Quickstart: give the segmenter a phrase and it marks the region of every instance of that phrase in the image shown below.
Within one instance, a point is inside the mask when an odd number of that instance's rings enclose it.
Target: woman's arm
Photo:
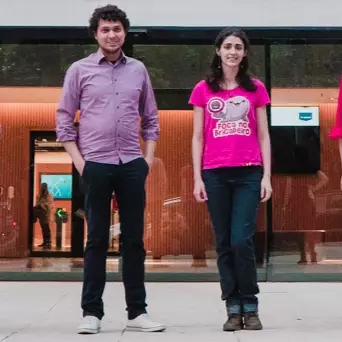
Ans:
[[[271,180],[271,148],[267,117],[266,106],[256,108],[257,130],[260,147],[263,163],[263,167],[264,171],[263,176],[261,187],[261,194],[262,202],[266,201],[270,198],[272,193]]]
[[[192,148],[193,166],[194,176],[194,180],[202,180],[201,173],[202,158],[203,142],[203,129],[204,113],[204,109],[200,107],[194,106],[194,114],[193,127]]]
[[[194,106],[193,136],[192,139],[192,157],[193,161],[194,183],[194,196],[198,202],[203,202],[207,200],[207,196],[201,174],[202,168],[203,139],[204,112],[204,110],[202,107]]]

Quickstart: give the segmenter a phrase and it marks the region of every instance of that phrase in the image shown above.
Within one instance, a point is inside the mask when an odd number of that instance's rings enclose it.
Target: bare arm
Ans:
[[[263,202],[267,201],[271,196],[272,191],[271,182],[271,148],[269,132],[268,127],[268,121],[267,119],[266,106],[256,108],[258,138],[260,146],[263,163],[264,172],[261,187],[261,196]]]
[[[201,173],[203,142],[203,129],[204,113],[204,109],[200,107],[194,106],[194,115],[193,126],[192,149],[193,165],[194,177],[194,181],[202,179]]]
[[[145,140],[144,151],[144,156],[146,160],[150,167],[151,167],[153,162],[155,153],[156,145],[156,141],[151,140],[147,140],[146,142]]]
[[[266,108],[265,106],[256,109],[257,121],[258,136],[261,152],[263,163],[264,173],[264,177],[271,177],[271,148],[267,117]]]
[[[207,196],[203,182],[201,173],[202,167],[203,140],[204,111],[203,107],[194,106],[193,136],[192,139],[192,157],[193,161],[194,183],[195,183],[194,190],[194,195],[197,201],[200,202],[207,200]]]

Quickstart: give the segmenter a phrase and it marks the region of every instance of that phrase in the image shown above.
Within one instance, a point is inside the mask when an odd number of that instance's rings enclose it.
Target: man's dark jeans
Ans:
[[[84,278],[82,298],[83,315],[92,315],[102,320],[104,313],[102,296],[105,287],[106,277],[106,260],[109,243],[110,213],[110,205],[113,191],[115,191],[119,209],[122,247],[122,257],[123,277],[128,315],[128,319],[133,319],[139,315],[146,312],[146,295],[144,281],[145,270],[144,265],[146,255],[143,242],[145,198],[145,181],[149,170],[148,165],[144,158],[139,158],[125,164],[113,165],[91,162],[86,162],[82,178],[85,183],[85,214],[88,226],[87,242],[84,257]]]
[[[216,239],[217,262],[219,271],[222,293],[222,300],[226,301],[228,313],[257,312],[258,308],[258,301],[256,296],[259,292],[254,251],[254,237],[257,213],[260,201],[260,191],[262,175],[262,168],[257,166],[249,167],[231,167],[208,170],[203,170],[203,179],[208,197],[208,207]]]

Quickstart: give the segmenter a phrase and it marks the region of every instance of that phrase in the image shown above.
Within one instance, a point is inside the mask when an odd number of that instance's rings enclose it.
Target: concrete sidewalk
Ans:
[[[76,335],[76,328],[81,318],[80,303],[81,283],[45,282],[36,283],[28,282],[1,282],[0,287],[0,341],[12,342],[23,341],[47,342],[54,341],[70,342],[75,341],[113,341],[127,342],[140,341],[157,342],[157,339],[164,342],[168,341],[225,342],[235,341],[244,342],[274,342],[291,341],[326,342],[342,340],[342,312],[341,308],[342,292],[342,284],[330,283],[326,284],[312,283],[261,283],[260,306],[260,314],[264,327],[264,331],[228,333],[222,331],[222,325],[226,319],[224,305],[220,300],[220,289],[218,283],[147,283],[149,312],[152,317],[167,324],[168,328],[165,333],[138,333],[125,331],[125,309],[123,288],[121,283],[108,283],[104,295],[106,315],[103,320],[102,331],[99,335]]]

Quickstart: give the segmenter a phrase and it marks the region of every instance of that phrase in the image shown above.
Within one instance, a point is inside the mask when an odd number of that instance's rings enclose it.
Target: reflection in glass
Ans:
[[[148,69],[155,90],[158,103],[160,124],[162,133],[158,142],[155,162],[152,166],[146,183],[145,246],[147,253],[147,272],[164,269],[168,272],[184,272],[192,270],[217,273],[216,260],[216,254],[212,230],[206,203],[200,204],[196,202],[193,196],[193,176],[191,150],[192,128],[193,117],[192,108],[188,106],[190,91],[197,82],[206,76],[214,50],[212,46],[187,45],[177,46],[155,45],[135,45],[133,57],[142,60]],[[258,267],[263,268],[266,251],[266,220],[265,211],[263,208],[259,214],[256,241],[257,245]],[[265,59],[263,46],[252,46],[251,51],[252,66],[251,74],[264,81],[264,74]]]
[[[192,165],[186,165],[180,169],[180,196],[176,197],[170,197],[168,190],[169,185],[164,164],[162,160],[156,157],[152,166],[146,184],[147,202],[145,216],[145,246],[151,254],[153,260],[159,260],[166,256],[190,255],[193,259],[192,266],[206,266],[206,247],[212,243],[211,229],[205,204],[200,204],[196,202],[193,196],[193,176]]]
[[[87,56],[98,49],[96,45],[74,45],[70,44],[66,45],[42,44],[2,44],[0,48],[0,62],[2,67],[0,69],[0,86],[61,86],[63,83],[65,72],[72,63]]]
[[[283,130],[291,130],[297,134],[287,134],[281,144],[281,139],[277,137],[278,144],[274,158],[277,163],[292,160],[301,165],[301,169],[286,175],[281,173],[273,175],[273,208],[272,215],[273,241],[271,252],[272,277],[285,274],[304,274],[308,273],[315,274],[336,273],[342,271],[342,226],[342,194],[340,190],[340,166],[337,146],[336,142],[331,140],[328,136],[336,116],[338,87],[342,65],[339,57],[342,53],[342,45],[304,45],[297,46],[286,45],[271,47],[272,89],[273,106],[303,106],[304,110],[308,106],[318,106],[319,114],[319,126],[316,130],[317,135],[312,135],[310,130],[304,127],[296,130],[292,127],[284,127]],[[308,175],[304,172],[311,164],[320,165],[320,169]],[[295,156],[291,156],[292,144],[299,145],[304,148]],[[321,152],[319,156],[314,153],[317,149]]]
[[[192,89],[197,82],[204,78],[208,72],[214,51],[213,46],[209,45],[135,45],[133,54],[134,58],[141,60],[146,66],[149,72],[154,89]],[[264,82],[264,69],[264,46],[252,46],[250,52],[251,68],[251,74],[258,77]]]
[[[54,251],[70,251],[71,247],[71,218],[72,196],[72,164],[71,159],[62,146],[62,145],[56,142],[55,138],[47,137],[40,137],[35,140],[34,163],[34,181],[33,216],[34,220],[33,225],[33,251],[39,251],[43,250]],[[42,189],[45,185],[49,193],[48,200],[39,195]]]

